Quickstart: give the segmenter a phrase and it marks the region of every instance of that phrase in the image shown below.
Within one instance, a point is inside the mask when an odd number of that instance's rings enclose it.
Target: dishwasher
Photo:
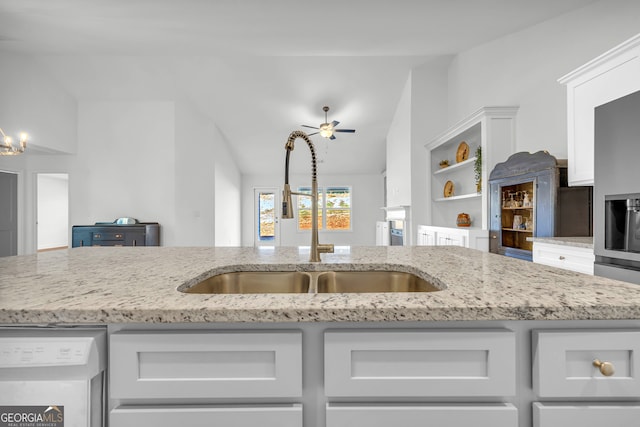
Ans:
[[[16,327],[0,327],[0,427],[101,427],[105,426],[106,376],[106,327]]]

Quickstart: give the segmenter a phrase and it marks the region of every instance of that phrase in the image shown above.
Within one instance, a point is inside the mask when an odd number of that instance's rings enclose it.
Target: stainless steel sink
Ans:
[[[233,272],[214,276],[181,291],[188,293],[215,294],[260,294],[283,293],[305,293],[309,292],[311,281],[311,275],[301,272]]]
[[[336,271],[314,272],[285,272],[256,271],[252,272],[234,272],[221,274],[211,277],[188,288],[179,288],[180,291],[187,293],[212,294],[264,294],[287,293],[367,293],[398,292],[402,293],[413,292],[432,292],[441,290],[437,286],[413,274],[403,272],[387,271]]]
[[[433,292],[441,289],[423,279],[410,273],[389,271],[346,271],[342,272],[327,272],[319,275],[317,281],[317,293],[368,293],[391,292]]]

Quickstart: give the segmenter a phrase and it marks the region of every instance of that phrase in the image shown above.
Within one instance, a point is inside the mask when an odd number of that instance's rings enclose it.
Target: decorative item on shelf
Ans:
[[[525,222],[525,229],[531,231],[533,228],[533,220],[532,222],[531,218],[527,218]]]
[[[18,155],[24,152],[26,148],[28,136],[25,132],[21,133],[19,137],[19,146],[15,147],[13,145],[13,139],[5,134],[3,130],[0,127],[0,134],[2,134],[3,142],[0,146],[0,155],[5,156],[14,155]]]
[[[470,227],[471,225],[471,220],[470,216],[466,213],[459,213],[457,217],[456,223],[458,227]]]
[[[442,159],[439,163],[440,168],[445,168],[449,166],[449,160],[447,159],[443,160]]]
[[[526,191],[524,191],[524,193],[522,205],[523,207],[528,208],[532,207],[532,203],[529,197],[529,193]]]
[[[447,181],[444,186],[443,193],[444,197],[446,198],[451,197],[454,195],[455,187],[453,182],[451,181]]]
[[[520,229],[522,224],[523,224],[522,217],[521,215],[514,215],[513,218],[513,227],[511,228],[518,230],[516,229]]]
[[[469,155],[469,148],[468,144],[464,141],[462,141],[459,145],[456,154],[456,162],[459,163],[468,159]]]
[[[482,165],[481,146],[478,146],[475,152],[474,171],[474,175],[477,193],[481,193],[482,187]]]

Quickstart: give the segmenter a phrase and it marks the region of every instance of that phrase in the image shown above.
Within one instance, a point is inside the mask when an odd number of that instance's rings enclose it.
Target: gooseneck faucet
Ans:
[[[286,152],[285,169],[285,181],[283,193],[282,214],[282,219],[290,219],[294,217],[293,212],[292,194],[295,195],[311,197],[312,201],[312,205],[311,209],[312,213],[311,223],[312,231],[311,235],[310,262],[321,262],[320,253],[334,253],[334,244],[320,244],[318,241],[318,196],[317,173],[317,165],[315,149],[307,134],[301,131],[292,131],[285,145]],[[297,138],[301,138],[305,140],[311,152],[312,162],[312,183],[311,194],[296,192],[291,191],[289,183],[289,160],[291,151],[294,149],[294,142]]]

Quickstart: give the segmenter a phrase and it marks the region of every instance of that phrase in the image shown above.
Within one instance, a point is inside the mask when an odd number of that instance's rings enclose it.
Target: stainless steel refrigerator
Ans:
[[[595,108],[595,152],[594,199],[594,250],[596,258],[594,269],[596,275],[640,284],[640,91]]]

